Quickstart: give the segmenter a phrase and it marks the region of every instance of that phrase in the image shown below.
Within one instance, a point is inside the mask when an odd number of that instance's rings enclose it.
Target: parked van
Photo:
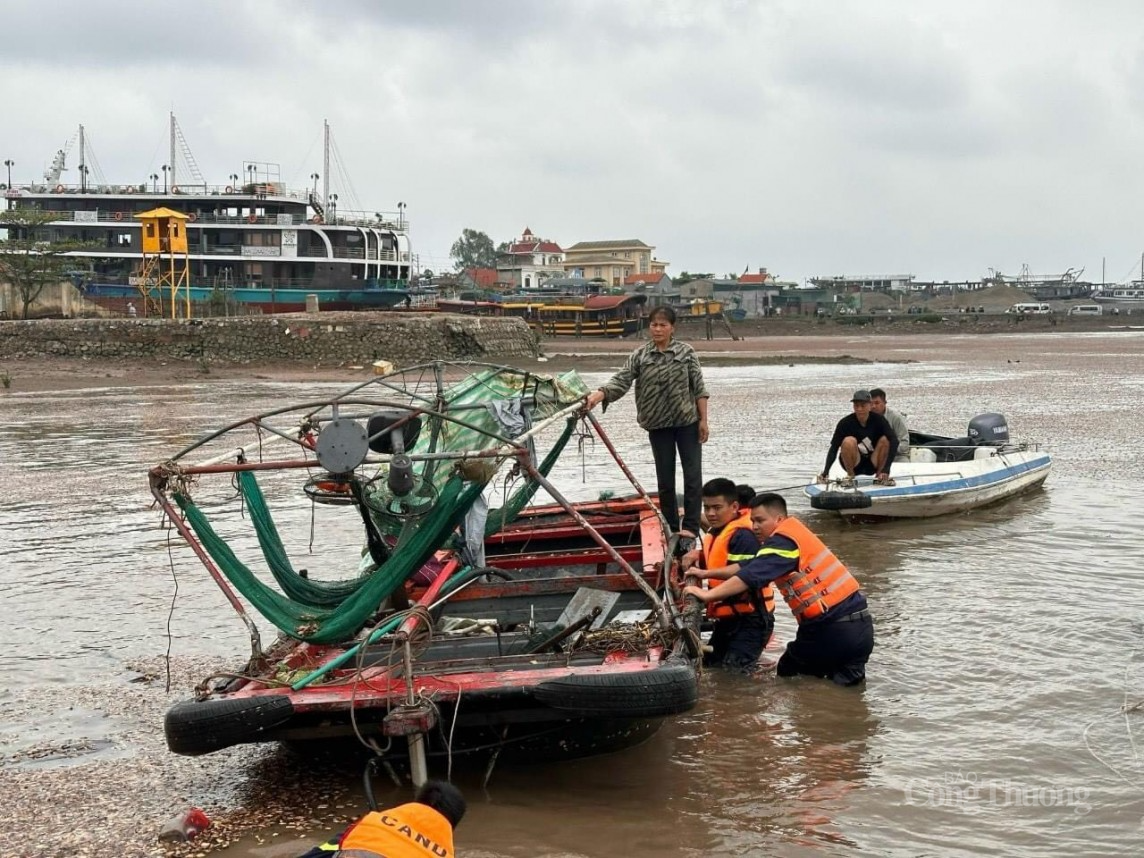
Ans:
[[[1006,312],[1010,314],[1033,315],[1046,315],[1051,314],[1051,309],[1048,304],[1042,303],[1018,303],[1009,308]]]
[[[1103,310],[1101,306],[1096,304],[1091,304],[1087,305],[1077,305],[1070,308],[1067,315],[1102,315]]]

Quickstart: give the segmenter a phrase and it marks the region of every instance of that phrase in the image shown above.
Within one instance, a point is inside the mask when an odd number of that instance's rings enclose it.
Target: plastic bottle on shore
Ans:
[[[212,824],[209,818],[201,808],[194,807],[168,820],[161,828],[158,835],[159,841],[178,842],[189,841],[208,828]]]

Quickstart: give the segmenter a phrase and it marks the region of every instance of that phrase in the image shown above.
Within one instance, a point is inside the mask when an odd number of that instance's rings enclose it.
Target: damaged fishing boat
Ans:
[[[574,372],[551,378],[496,365],[434,362],[371,379],[325,400],[285,406],[216,431],[150,470],[151,491],[163,512],[209,573],[250,633],[251,655],[239,669],[204,679],[193,699],[176,704],[164,719],[168,748],[192,756],[243,743],[355,736],[385,759],[407,758],[417,777],[434,755],[542,758],[586,756],[632,746],[654,733],[666,717],[689,710],[697,703],[698,611],[680,602],[670,569],[674,548],[654,499],[639,486],[592,414],[581,407],[587,389]],[[574,435],[600,440],[635,493],[624,500],[573,503],[547,478]],[[243,600],[277,628],[278,637],[267,647]],[[302,535],[289,536],[282,520],[302,526]],[[501,504],[490,511],[486,496],[499,492]],[[550,502],[529,507],[541,489]]]

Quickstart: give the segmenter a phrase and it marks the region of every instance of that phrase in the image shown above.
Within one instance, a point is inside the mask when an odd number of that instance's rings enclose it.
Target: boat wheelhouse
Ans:
[[[1134,281],[1127,286],[1107,286],[1096,292],[1091,296],[1094,301],[1104,302],[1129,303],[1144,302],[1144,281]]]

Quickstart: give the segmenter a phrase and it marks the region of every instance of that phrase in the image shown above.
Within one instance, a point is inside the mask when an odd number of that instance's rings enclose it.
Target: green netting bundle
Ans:
[[[480,483],[467,484],[455,474],[443,487],[437,509],[411,529],[407,539],[400,541],[387,561],[373,571],[356,590],[335,607],[317,607],[297,601],[279,592],[263,582],[240,560],[198,507],[186,495],[176,494],[175,499],[206,550],[233,585],[259,612],[284,633],[298,639],[318,643],[335,643],[352,639],[388,596],[433,555],[457,526],[469,507],[485,486]]]

